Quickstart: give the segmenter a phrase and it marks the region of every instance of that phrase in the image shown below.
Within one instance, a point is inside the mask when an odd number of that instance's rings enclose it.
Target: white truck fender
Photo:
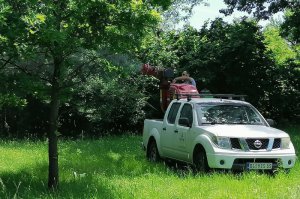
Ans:
[[[209,136],[205,134],[200,134],[202,135],[197,136],[194,141],[193,143],[192,152],[191,150],[191,155],[193,155],[194,150],[197,144],[201,144],[205,150],[206,154],[213,153],[214,151],[213,146],[212,148],[213,144]]]
[[[147,144],[146,148],[147,146],[148,148],[148,145],[150,137],[154,137],[154,138],[156,142],[157,148],[159,152],[160,155],[161,153],[161,147],[160,138],[160,134],[158,130],[159,129],[153,128],[150,132]]]

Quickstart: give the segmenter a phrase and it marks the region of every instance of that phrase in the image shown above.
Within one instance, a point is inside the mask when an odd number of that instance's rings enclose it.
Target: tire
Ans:
[[[207,173],[209,170],[210,169],[208,165],[207,158],[205,150],[201,147],[199,147],[194,153],[193,159],[195,170],[198,173]]]
[[[147,148],[147,157],[150,162],[159,162],[160,158],[160,157],[157,147],[155,140],[151,140]]]

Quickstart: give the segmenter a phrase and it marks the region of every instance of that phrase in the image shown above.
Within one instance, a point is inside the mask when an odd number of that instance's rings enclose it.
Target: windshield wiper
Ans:
[[[264,125],[261,123],[254,123],[243,121],[239,122],[229,122],[226,124],[236,124],[239,125],[237,124],[250,125]]]
[[[210,122],[205,122],[201,124],[209,124],[213,125],[218,124],[228,124],[225,122],[219,122],[214,121]]]

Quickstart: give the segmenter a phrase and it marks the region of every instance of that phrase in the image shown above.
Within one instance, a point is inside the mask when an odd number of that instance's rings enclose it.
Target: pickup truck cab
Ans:
[[[197,171],[201,172],[205,172],[213,168],[239,170],[274,170],[279,167],[287,169],[294,167],[296,156],[294,147],[288,134],[280,130],[271,127],[255,107],[245,101],[229,99],[209,98],[198,98],[176,99],[171,102],[166,111],[163,120],[147,119],[144,122],[143,137],[143,144],[146,151],[146,155],[150,161],[157,161],[161,158],[166,159],[171,159],[186,162],[194,165]]]

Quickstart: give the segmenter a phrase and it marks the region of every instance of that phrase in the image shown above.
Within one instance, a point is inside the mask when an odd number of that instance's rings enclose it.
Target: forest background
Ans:
[[[190,9],[203,1],[172,1],[164,4],[153,1],[152,10],[146,11],[148,5],[140,1],[129,1],[121,6],[120,2],[96,1],[85,6],[79,3],[73,5],[59,2],[47,5],[41,1],[26,1],[22,2],[1,0],[0,23],[1,28],[0,37],[1,52],[0,57],[0,136],[7,138],[19,138],[30,137],[41,138],[46,136],[51,122],[50,115],[53,99],[53,90],[58,91],[55,95],[59,99],[57,131],[57,135],[74,137],[85,136],[100,136],[108,134],[123,134],[127,132],[141,133],[143,120],[162,116],[159,106],[159,83],[156,78],[140,75],[140,68],[145,63],[161,68],[172,68],[177,76],[184,70],[189,71],[197,83],[198,90],[208,89],[213,93],[231,93],[248,95],[247,100],[259,109],[265,117],[275,119],[279,125],[289,122],[299,122],[300,114],[300,77],[300,27],[299,22],[300,8],[296,0],[294,6],[277,4],[264,8],[268,11],[254,13],[252,18],[244,17],[229,23],[219,18],[206,22],[199,30],[187,25],[180,29],[172,29],[172,24],[188,19]],[[272,20],[265,28],[258,25],[259,19],[268,17],[279,10],[285,13],[282,21]],[[228,5],[228,8],[237,8],[246,10],[246,6],[238,6],[239,1],[234,1],[236,5]],[[82,17],[94,8],[98,11]],[[59,77],[54,76],[59,67]],[[83,12],[76,16],[73,11]],[[222,11],[229,15],[230,9]],[[58,28],[55,20],[60,20]],[[183,9],[186,15],[182,17]]]

